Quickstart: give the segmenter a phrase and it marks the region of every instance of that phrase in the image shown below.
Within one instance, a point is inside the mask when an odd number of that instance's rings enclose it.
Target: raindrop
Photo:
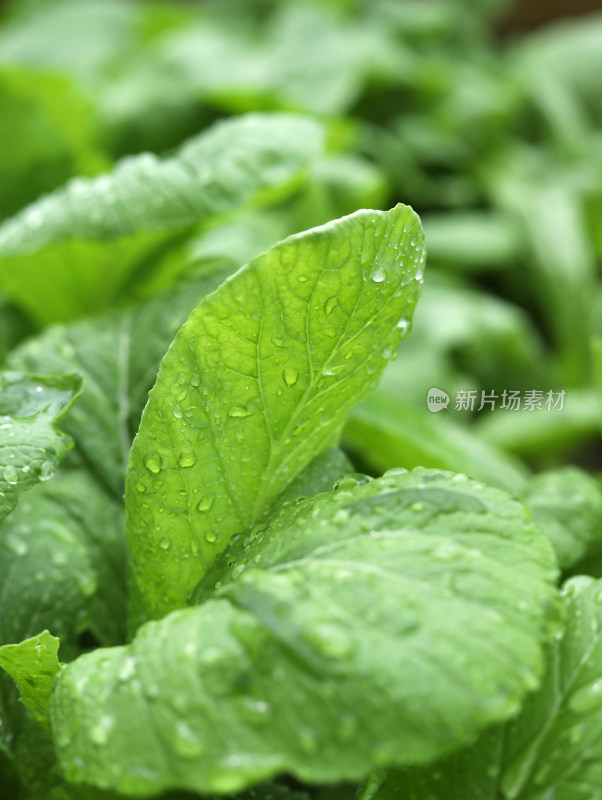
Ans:
[[[336,365],[338,366],[324,367],[322,374],[328,376],[336,376],[344,369],[344,365]]]
[[[18,479],[18,473],[17,469],[13,466],[9,465],[4,468],[4,478],[7,483],[12,485],[17,483]]]
[[[188,468],[193,466],[196,462],[196,456],[192,452],[188,452],[182,454],[179,460],[180,467],[184,468]]]
[[[307,282],[308,278],[306,275],[302,274],[301,274],[297,276],[297,281],[301,283]]]
[[[306,634],[306,638],[314,647],[318,653],[328,658],[341,659],[348,658],[352,655],[355,648],[354,642],[347,631],[340,627],[330,624],[324,623],[318,625],[312,630]]]
[[[207,531],[205,535],[205,539],[208,543],[212,543],[216,542],[218,537],[216,532],[214,531]]]
[[[213,504],[213,498],[209,497],[202,497],[198,502],[196,506],[197,510],[201,512],[205,512],[210,510]]]
[[[206,747],[184,720],[179,720],[176,724],[172,742],[176,753],[185,758],[197,758],[201,756],[205,753]]]
[[[365,484],[373,480],[370,476],[359,473],[350,473],[343,476],[334,483],[333,488],[334,491],[348,491],[360,485]]]
[[[171,546],[171,542],[169,538],[167,537],[163,537],[159,540],[158,544],[160,548],[164,550],[168,550]]]
[[[384,281],[386,277],[386,272],[384,268],[381,264],[376,263],[370,275],[371,280],[376,283],[380,283]]]
[[[283,378],[286,384],[290,386],[294,385],[297,381],[298,377],[298,371],[292,367],[285,367],[283,371]]]
[[[161,471],[161,466],[159,460],[155,457],[150,456],[146,459],[144,463],[146,468],[153,474],[157,474]]]
[[[328,299],[325,304],[324,309],[327,316],[331,315],[335,309],[338,303],[337,297],[333,296]]]
[[[243,418],[252,415],[254,412],[242,407],[235,406],[231,409],[229,413],[231,417],[239,418]]]
[[[136,666],[136,662],[134,657],[127,657],[124,662],[118,673],[118,676],[121,681],[126,681],[131,678],[135,671]]]
[[[90,733],[90,738],[95,745],[101,746],[107,743],[111,729],[114,725],[114,718],[107,715],[101,717],[98,723],[91,728]]]
[[[51,478],[55,471],[55,465],[50,461],[45,461],[41,464],[39,474],[40,480],[45,481]]]

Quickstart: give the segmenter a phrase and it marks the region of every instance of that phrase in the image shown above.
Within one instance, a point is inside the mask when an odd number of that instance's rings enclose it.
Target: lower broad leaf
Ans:
[[[50,705],[52,734],[62,769],[69,780],[143,796],[175,788],[211,793],[237,792],[283,772],[313,784],[362,779],[376,766],[429,762],[474,739],[479,731],[516,713],[526,692],[537,687],[542,666],[541,642],[556,626],[555,568],[552,552],[523,506],[504,493],[452,474],[420,469],[361,484],[349,477],[340,482],[337,489],[285,509],[263,532],[233,544],[223,563],[222,585],[207,602],[142,626],[130,646],[99,650],[81,657],[61,671]]]
[[[361,800],[422,800],[426,797],[444,797],[448,800],[465,800],[473,797],[482,800],[547,800],[592,800],[602,796],[602,755],[599,744],[602,737],[602,582],[579,576],[566,583],[562,593],[566,614],[565,630],[562,637],[554,639],[548,646],[546,677],[540,689],[528,698],[520,715],[512,722],[488,731],[475,746],[428,769],[422,768],[394,771],[382,778],[373,791],[367,785]]]

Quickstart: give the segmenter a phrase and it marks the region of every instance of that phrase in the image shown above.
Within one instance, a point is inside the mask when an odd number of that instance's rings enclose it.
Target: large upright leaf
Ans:
[[[363,211],[287,239],[252,261],[199,305],[181,328],[162,363],[130,455],[126,489],[129,546],[134,572],[150,613],[156,616],[185,604],[188,595],[232,535],[245,529],[261,516],[269,504],[313,457],[330,445],[339,433],[348,411],[377,379],[408,327],[422,277],[422,229],[413,210],[400,205],[388,212]]]
[[[541,643],[558,625],[553,553],[523,506],[504,493],[449,473],[418,470],[399,473],[365,484],[346,478],[336,491],[312,498],[284,511],[263,532],[241,537],[223,561],[222,585],[207,602],[144,625],[131,645],[84,655],[61,671],[49,708],[54,741],[66,778],[145,797],[176,786],[204,793],[231,793],[283,772],[313,784],[359,779],[376,765],[425,763],[471,741],[482,728],[515,714],[526,691],[538,686],[542,665]]]
[[[55,424],[69,409],[81,390],[81,381],[77,376],[43,377],[18,373],[0,373],[0,522],[14,509],[19,496],[39,482],[51,477],[59,463],[72,445],[72,440],[56,428]]]
[[[34,204],[0,226],[0,288],[42,323],[71,317],[106,306],[125,284],[133,266],[149,258],[176,233],[186,230],[209,217],[233,211],[263,198],[301,176],[322,147],[322,127],[313,120],[292,115],[277,114],[251,115],[215,124],[211,129],[184,144],[173,157],[162,160],[149,153],[122,160],[112,173],[90,180],[77,179]]]
[[[55,374],[79,373],[83,381],[82,395],[61,427],[75,439],[75,453],[98,479],[120,500],[123,496],[125,473],[129,451],[148,393],[154,382],[160,361],[177,331],[191,311],[204,296],[214,290],[231,272],[230,268],[217,267],[206,274],[184,280],[168,291],[128,309],[112,311],[94,318],[52,326],[37,337],[30,339],[10,355],[10,368],[35,372],[45,369]]]
[[[448,800],[465,800],[472,797],[482,800],[594,800],[602,795],[602,754],[599,747],[602,734],[602,582],[583,577],[570,579],[562,591],[566,615],[564,635],[548,645],[546,678],[540,689],[528,699],[519,717],[509,724],[492,729],[473,747],[428,769],[413,769],[391,773],[383,780],[379,789],[362,795],[363,800],[421,800],[430,796],[444,797]]]

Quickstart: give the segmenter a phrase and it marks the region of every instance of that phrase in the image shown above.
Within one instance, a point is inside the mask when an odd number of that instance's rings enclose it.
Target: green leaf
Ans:
[[[105,160],[93,151],[93,121],[90,104],[79,95],[64,77],[23,70],[0,68],[0,106],[3,112],[2,147],[0,154],[0,219],[6,218],[42,194],[52,190],[76,173],[85,174],[105,166]]]
[[[289,484],[278,498],[279,505],[285,502],[296,501],[303,497],[311,496],[332,489],[334,482],[342,476],[352,471],[352,465],[348,458],[340,449],[332,448],[315,457]]]
[[[407,65],[407,51],[400,54],[387,25],[376,26],[367,14],[360,20],[353,20],[325,4],[288,3],[278,4],[268,21],[254,28],[234,27],[218,17],[216,24],[206,19],[188,26],[163,42],[158,54],[166,68],[176,72],[184,85],[189,84],[213,105],[237,112],[251,108],[293,108],[329,116],[340,114],[353,105],[370,78],[381,78],[383,72],[395,75]],[[228,64],[228,70],[221,69],[221,64]]]
[[[53,769],[56,765],[54,750],[48,732],[20,701],[18,688],[8,673],[0,669],[0,729],[6,735],[8,763],[12,765],[12,779],[15,785],[0,783],[2,789],[10,792],[6,795],[13,800],[47,800],[49,791],[60,779]],[[0,763],[0,779],[4,777]]]
[[[0,523],[15,507],[20,495],[42,481],[51,477],[63,457],[72,446],[72,440],[54,426],[67,412],[81,391],[81,380],[75,375],[56,377],[29,375],[18,373],[0,373],[0,429],[2,433],[0,448]]]
[[[77,179],[32,205],[0,227],[0,288],[42,324],[96,311],[116,300],[135,266],[157,255],[161,245],[173,240],[175,233],[190,230],[194,225],[213,216],[233,212],[253,202],[265,201],[303,174],[322,147],[322,127],[313,120],[290,114],[251,115],[221,122],[184,144],[174,156],[161,160],[149,153],[121,160],[112,173],[90,180]]]
[[[533,412],[526,410],[508,412],[499,410],[482,417],[475,425],[475,434],[485,443],[511,454],[526,458],[530,462],[545,468],[572,454],[578,453],[581,447],[596,436],[599,426],[600,413],[598,397],[592,389],[568,388],[562,410],[545,410]],[[557,394],[562,388],[553,387]]]
[[[593,342],[594,368],[596,374],[599,398],[600,421],[600,425],[602,429],[602,338],[594,338]]]
[[[351,414],[344,430],[344,444],[375,471],[380,472],[399,466],[406,468],[421,466],[445,469],[458,469],[474,478],[514,493],[520,491],[525,481],[525,471],[522,465],[451,420],[416,408],[393,393],[385,385],[374,390]]]
[[[218,267],[207,274],[184,280],[170,290],[134,307],[118,312],[113,311],[99,317],[51,327],[35,338],[31,339],[10,355],[10,368],[35,372],[44,369],[56,374],[78,373],[82,376],[83,388],[79,401],[62,424],[63,429],[73,437],[77,456],[118,499],[122,498],[128,454],[148,393],[154,382],[160,361],[178,329],[199,300],[216,288],[231,272],[230,268]]]
[[[432,213],[422,219],[429,245],[429,257],[432,262],[448,264],[458,269],[469,271],[477,271],[506,267],[518,257],[522,245],[520,228],[513,218],[502,213],[471,211],[449,212],[443,213]]]
[[[50,635],[47,630],[18,644],[11,644],[0,647],[0,665],[14,680],[21,695],[21,699],[24,704],[40,722],[45,723],[47,715],[46,710],[55,676],[59,673],[61,667],[57,655],[60,642],[58,638]]]
[[[524,488],[519,496],[531,511],[542,532],[553,546],[560,568],[566,569],[585,556],[590,549],[599,550],[602,546],[602,488],[601,483],[583,471],[573,467],[565,467],[560,469],[540,474],[531,479]]]
[[[252,525],[310,460],[336,440],[348,411],[378,377],[408,327],[422,277],[423,241],[419,220],[412,210],[400,205],[388,212],[363,211],[287,239],[252,261],[197,306],[178,333],[162,363],[131,451],[126,486],[129,549],[135,577],[153,617],[184,605],[189,594],[232,535]]]
[[[547,649],[547,673],[542,687],[527,700],[521,713],[515,720],[484,735],[475,746],[429,768],[405,770],[389,774],[376,792],[361,796],[371,800],[420,800],[431,795],[444,797],[448,800],[466,800],[469,796],[483,800],[544,800],[550,796],[558,800],[592,800],[599,795],[602,784],[602,758],[599,747],[602,730],[602,581],[577,576],[566,583],[562,592],[566,617],[564,634],[551,642]]]
[[[2,525],[0,539],[0,644],[18,641],[46,628],[61,639],[64,658],[72,657],[78,653],[78,636],[88,632],[103,645],[123,643],[127,608],[125,539],[122,509],[84,472],[61,473],[51,481],[37,486],[25,497]]]
[[[377,765],[427,762],[473,740],[478,731],[517,712],[526,691],[538,685],[542,667],[541,641],[557,629],[557,604],[553,554],[523,506],[504,493],[452,474],[417,470],[358,485],[352,478],[341,482],[338,489],[289,508],[262,533],[240,537],[223,562],[223,585],[209,601],[142,626],[131,646],[93,652],[72,662],[59,676],[51,703],[52,732],[66,778],[146,796],[175,786],[205,793],[231,793],[284,772],[310,784],[360,779]]]

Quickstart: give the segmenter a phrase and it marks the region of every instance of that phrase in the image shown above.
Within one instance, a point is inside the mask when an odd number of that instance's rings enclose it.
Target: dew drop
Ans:
[[[325,367],[322,374],[328,376],[335,376],[339,374],[344,369],[344,365],[337,365],[335,366]]]
[[[193,466],[196,462],[196,457],[192,452],[188,452],[182,454],[179,460],[180,467],[184,468],[188,468]]]
[[[353,654],[355,647],[354,643],[348,632],[338,626],[324,623],[319,624],[306,635],[307,640],[312,644],[318,653],[328,658],[341,659],[349,658]]]
[[[371,280],[376,283],[380,283],[384,281],[386,277],[386,272],[383,266],[379,264],[375,264],[374,268],[370,275]]]
[[[108,716],[102,716],[97,724],[92,727],[90,731],[90,738],[95,745],[101,746],[107,743],[110,732],[114,724],[114,717]]]
[[[301,274],[297,276],[297,281],[301,283],[307,282],[308,278],[306,275],[302,274]]]
[[[198,502],[196,506],[197,510],[201,512],[205,512],[210,510],[213,504],[213,498],[209,497],[202,497]]]
[[[146,468],[153,474],[157,474],[161,471],[161,466],[159,460],[155,457],[150,456],[146,459],[144,463]]]
[[[45,481],[49,479],[54,475],[55,469],[55,465],[50,461],[45,461],[41,464],[39,474],[40,480]]]
[[[329,316],[333,313],[338,303],[337,297],[333,296],[328,299],[325,304],[324,309],[326,315]]]
[[[229,413],[231,417],[240,418],[248,417],[254,413],[253,411],[240,407],[236,406],[231,409]]]
[[[206,748],[204,744],[184,720],[179,720],[176,724],[174,734],[172,740],[175,752],[183,758],[197,758],[201,756],[205,753]]]
[[[213,543],[217,541],[217,533],[214,531],[207,531],[205,535],[205,540],[209,543]]]
[[[18,479],[18,473],[17,469],[13,466],[9,465],[4,468],[4,479],[8,484],[13,485],[17,483]]]
[[[294,385],[297,381],[298,377],[298,371],[292,367],[285,367],[283,371],[283,378],[286,384],[290,386]]]
[[[359,473],[350,473],[343,476],[334,483],[333,488],[334,491],[349,491],[357,486],[365,484],[371,481],[372,477]]]
[[[159,540],[158,544],[160,548],[164,550],[168,550],[171,546],[171,542],[169,538],[167,537],[163,537]]]
[[[134,657],[127,657],[124,662],[118,673],[118,676],[121,681],[126,681],[133,676],[135,672],[136,662]]]

